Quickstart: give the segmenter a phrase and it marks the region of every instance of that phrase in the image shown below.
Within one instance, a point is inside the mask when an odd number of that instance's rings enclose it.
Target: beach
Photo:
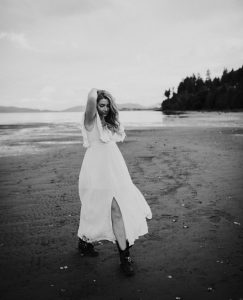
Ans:
[[[131,250],[131,255],[134,261],[135,277],[127,278],[120,273],[118,252],[114,244],[105,241],[95,244],[100,253],[98,258],[80,257],[77,248],[77,234],[80,210],[80,200],[78,194],[78,177],[85,151],[78,137],[75,138],[76,143],[42,144],[43,151],[0,158],[1,170],[1,179],[0,227],[1,233],[0,248],[1,298],[5,300],[12,299],[48,299],[52,300],[59,299],[178,299],[243,299],[243,187],[242,183],[243,173],[243,129],[227,127],[167,127],[142,130],[128,130],[126,140],[118,145],[123,155],[134,183],[142,192],[152,210],[153,218],[148,221],[149,233],[137,240]]]

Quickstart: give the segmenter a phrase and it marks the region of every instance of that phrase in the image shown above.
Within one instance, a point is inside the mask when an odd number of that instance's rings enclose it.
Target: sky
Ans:
[[[105,89],[112,93],[118,103],[130,102],[149,105],[163,101],[165,89],[175,87],[175,92],[180,81],[187,76],[200,73],[201,77],[205,78],[206,72],[209,68],[212,77],[221,76],[223,69],[237,69],[243,65],[243,0],[237,0],[50,0],[0,0],[0,105],[60,110],[79,105],[85,105],[90,88]]]

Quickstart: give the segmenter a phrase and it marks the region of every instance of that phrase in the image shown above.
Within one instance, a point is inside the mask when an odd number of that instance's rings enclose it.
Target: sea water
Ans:
[[[61,145],[78,143],[82,142],[80,123],[83,112],[47,112],[45,113],[0,113],[0,157],[7,156],[31,154],[45,151],[50,147],[57,144]],[[209,128],[218,127],[222,127],[243,128],[243,112],[186,112],[168,115],[158,111],[120,111],[120,120],[123,124],[126,130],[135,129],[163,128],[170,127],[205,127]]]
[[[181,126],[221,126],[225,127],[226,126],[243,126],[243,112],[226,112],[228,113],[220,112],[186,112],[174,114],[165,114],[159,111],[148,111],[120,111],[119,115],[121,121],[127,129],[137,128],[152,127]],[[45,113],[0,113],[0,125],[13,125],[46,124],[65,124],[69,123],[78,128],[83,112],[47,112]]]

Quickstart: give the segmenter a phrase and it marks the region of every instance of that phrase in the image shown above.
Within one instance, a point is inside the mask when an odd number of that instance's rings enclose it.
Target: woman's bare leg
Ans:
[[[126,236],[124,224],[122,216],[119,205],[118,204],[114,197],[112,200],[111,211],[111,215],[113,230],[115,236],[121,250],[125,250],[126,248]]]

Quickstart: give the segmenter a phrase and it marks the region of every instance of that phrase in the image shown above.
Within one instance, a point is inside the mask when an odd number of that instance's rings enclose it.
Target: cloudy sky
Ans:
[[[224,68],[237,69],[243,65],[243,0],[237,0],[46,0],[0,0],[0,105],[26,107],[44,109],[63,109],[85,103],[88,91],[93,87],[109,90],[115,97],[118,103],[132,102],[148,105],[162,101],[165,89],[178,86],[179,81],[187,76],[199,73],[204,77],[207,69],[210,69],[212,77],[221,75]]]

